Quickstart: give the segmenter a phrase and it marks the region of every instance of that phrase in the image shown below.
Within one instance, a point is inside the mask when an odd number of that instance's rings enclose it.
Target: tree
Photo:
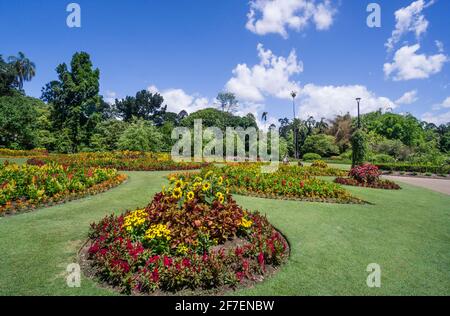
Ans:
[[[235,95],[235,94],[228,92],[220,92],[217,97],[217,101],[219,102],[220,109],[224,112],[231,112],[235,110],[239,103]]]
[[[153,94],[147,90],[142,90],[136,93],[135,97],[127,96],[124,100],[115,100],[115,108],[116,112],[120,118],[127,122],[133,121],[133,117],[138,119],[149,120],[153,121],[156,125],[162,125],[163,123],[164,114],[167,110],[167,106],[163,106],[164,99],[161,95],[157,93]]]
[[[345,115],[340,115],[336,116],[332,121],[331,119],[331,125],[327,131],[327,134],[334,136],[341,153],[346,152],[351,146],[350,140],[352,135],[352,116],[348,113]]]
[[[304,143],[302,147],[302,153],[313,153],[318,154],[323,157],[328,157],[339,154],[339,148],[335,144],[335,139],[333,136],[322,134],[312,135],[308,136]]]
[[[9,56],[8,60],[15,70],[17,84],[19,89],[21,90],[23,89],[23,85],[25,81],[30,81],[36,74],[36,68],[35,64],[26,57],[24,53],[19,52],[17,57],[15,56]]]
[[[33,149],[36,143],[37,117],[38,114],[35,107],[36,99],[35,99],[21,95],[16,92],[16,95],[10,96],[4,96],[0,97],[0,146],[16,149]]]
[[[11,95],[13,90],[17,88],[16,73],[14,67],[3,59],[2,55],[0,55],[0,96]]]
[[[100,111],[101,101],[99,94],[99,79],[100,73],[98,69],[94,69],[90,57],[86,52],[74,53],[71,63],[71,69],[70,71],[65,63],[59,65],[56,70],[57,71],[59,80],[50,82],[43,88],[42,99],[52,105],[52,116],[53,128],[56,130],[67,129],[69,141],[71,142],[71,151],[77,152],[82,144],[88,145],[92,133],[96,125],[101,119],[101,115]]]
[[[128,128],[124,131],[119,140],[118,145],[119,149],[126,150],[148,152],[148,151],[157,152],[161,151],[162,134],[150,123],[141,119],[139,119],[131,123]]]
[[[267,122],[268,114],[268,112],[263,112],[262,117],[262,121]]]
[[[362,130],[358,129],[353,133],[351,141],[352,145],[352,167],[358,166],[363,164],[365,162],[367,153],[367,144],[366,135]]]

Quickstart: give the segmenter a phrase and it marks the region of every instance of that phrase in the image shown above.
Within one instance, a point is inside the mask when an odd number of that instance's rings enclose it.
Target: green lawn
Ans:
[[[402,184],[403,191],[386,191],[348,187],[353,193],[376,205],[344,205],[268,200],[238,196],[237,200],[245,207],[267,213],[272,223],[288,237],[292,252],[290,260],[277,275],[252,289],[237,291],[238,295],[450,295],[450,197],[422,189]],[[65,267],[76,260],[76,252],[85,240],[90,223],[98,220],[107,214],[146,205],[165,180],[163,172],[130,172],[128,182],[103,194],[26,214],[0,219],[0,295],[112,295],[111,291],[97,287],[93,281],[83,278],[81,288],[68,288],[65,283]],[[382,269],[382,288],[371,289],[366,286],[366,268],[369,263],[379,263]]]
[[[28,158],[1,158],[0,156],[0,164],[3,164],[4,162],[4,161],[8,160],[9,162],[18,164],[22,164],[26,163],[27,159]]]

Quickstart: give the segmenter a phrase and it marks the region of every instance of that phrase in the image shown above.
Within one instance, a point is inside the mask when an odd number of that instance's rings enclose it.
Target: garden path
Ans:
[[[450,196],[450,180],[438,179],[430,179],[410,177],[390,176],[385,176],[383,177],[389,180],[396,181],[407,183],[416,186],[422,187],[438,192],[443,193]]]

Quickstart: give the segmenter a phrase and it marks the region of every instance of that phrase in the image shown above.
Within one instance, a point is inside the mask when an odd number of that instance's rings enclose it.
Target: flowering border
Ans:
[[[15,201],[9,202],[5,205],[0,207],[0,217],[16,215],[17,214],[29,212],[42,208],[49,207],[65,203],[83,198],[89,196],[100,194],[120,185],[128,179],[128,176],[123,174],[118,174],[113,178],[105,181],[101,183],[96,184],[80,192],[64,192],[61,197],[51,197],[44,199],[39,203],[36,204],[29,201],[30,200],[20,201]]]

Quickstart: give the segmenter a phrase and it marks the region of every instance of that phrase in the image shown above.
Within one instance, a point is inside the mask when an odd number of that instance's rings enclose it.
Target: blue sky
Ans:
[[[240,101],[239,113],[251,112],[260,117],[263,111],[269,112],[269,124],[281,117],[292,117],[292,108],[288,92],[293,89],[298,92],[297,111],[301,116],[329,117],[349,111],[355,112],[354,98],[363,97],[362,107],[365,112],[379,108],[389,108],[398,113],[410,112],[419,117],[438,123],[450,121],[450,70],[448,51],[450,44],[450,1],[438,0],[329,1],[325,0],[194,0],[134,0],[130,1],[82,0],[75,1],[81,6],[81,28],[69,28],[66,24],[66,6],[72,1],[56,0],[0,1],[0,26],[3,31],[0,54],[7,56],[22,51],[37,65],[37,76],[24,86],[28,95],[39,97],[42,86],[56,77],[55,67],[60,63],[69,61],[74,52],[85,51],[91,55],[94,65],[101,70],[101,92],[108,100],[135,94],[137,90],[148,89],[162,93],[172,111],[184,109],[191,111],[212,105],[218,92],[224,90],[236,93]],[[366,6],[375,1],[381,6],[381,28],[368,28]],[[390,49],[385,45],[396,28],[398,37]]]

